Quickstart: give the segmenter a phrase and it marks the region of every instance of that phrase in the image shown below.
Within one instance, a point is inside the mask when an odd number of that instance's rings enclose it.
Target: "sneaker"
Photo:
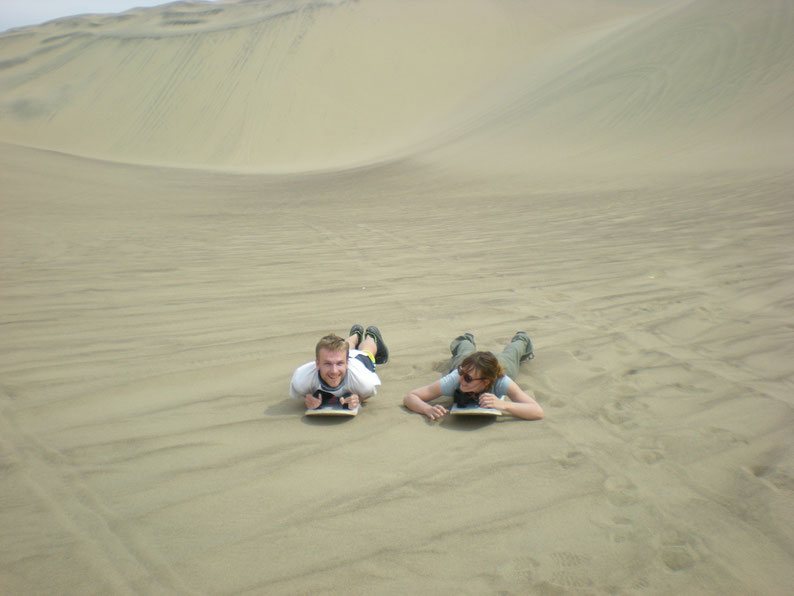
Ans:
[[[520,358],[520,362],[534,358],[533,346],[531,340],[525,331],[520,331],[515,334],[511,340],[511,343],[519,340],[525,342],[527,345],[525,352]]]
[[[351,327],[348,337],[350,337],[357,334],[358,340],[356,345],[360,344],[363,339],[364,335],[364,328],[361,324],[356,324]]]
[[[375,364],[385,364],[389,358],[389,352],[387,347],[378,328],[375,326],[370,326],[366,328],[365,337],[372,337],[377,345],[377,351],[375,355]]]
[[[457,349],[461,342],[465,341],[469,342],[476,347],[476,343],[473,334],[467,332],[464,334],[455,338],[450,345],[450,350],[454,358],[457,353]]]

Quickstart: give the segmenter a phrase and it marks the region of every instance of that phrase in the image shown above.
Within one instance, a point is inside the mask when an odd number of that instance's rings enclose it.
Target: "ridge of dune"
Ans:
[[[575,0],[550,6],[543,2],[413,3],[379,0],[365,3],[251,0],[214,5],[178,3],[108,16],[82,16],[0,35],[0,141],[117,161],[276,172],[347,168],[412,157],[499,175],[559,173],[572,166],[599,171],[616,163],[689,164],[695,159],[744,165],[753,162],[747,137],[775,143],[782,160],[792,149],[794,122],[789,94],[794,70],[794,19],[789,3],[770,0],[762,9],[743,3],[680,0],[639,6],[612,1]]]
[[[72,153],[136,162],[207,166],[246,166],[275,170],[301,170],[370,162],[424,137],[474,93],[506,71],[530,48],[557,34],[549,22],[517,18],[524,10],[519,3],[403,3],[387,0],[366,3],[297,1],[271,2],[262,1],[230,3],[196,13],[197,7],[180,4],[130,12],[116,17],[82,17],[3,36],[0,52],[5,67],[0,75],[3,114],[0,138],[11,142]],[[436,26],[440,11],[447,27]],[[198,19],[189,16],[212,12]]]
[[[460,164],[460,170],[509,175],[521,171],[535,175],[555,171],[563,178],[573,166],[580,173],[636,169],[640,175],[669,168],[691,172],[791,166],[791,156],[794,152],[794,103],[790,97],[794,81],[794,8],[790,3],[775,1],[759,5],[740,2],[672,2],[621,27],[589,38],[579,37],[584,46],[573,51],[567,46],[562,53],[547,52],[540,60],[527,63],[514,88],[492,109],[483,111],[465,125],[457,128],[435,152],[442,162]]]
[[[791,118],[787,103],[792,69],[792,42],[781,43],[792,28],[790,6],[774,1],[763,12],[743,3],[673,1],[641,5],[607,0],[574,0],[567,2],[402,3],[392,0],[318,2],[309,0],[251,1],[216,4],[177,3],[107,16],[80,16],[0,35],[0,139],[7,142],[117,161],[277,172],[346,168],[433,153],[468,168],[475,162],[500,174],[555,169],[560,162],[602,168],[606,160],[651,159],[678,151],[681,135],[697,136],[699,127],[729,125],[723,136],[743,134],[757,124],[780,131],[781,154],[790,147]],[[710,130],[705,130],[700,150],[710,151]],[[748,114],[741,103],[759,91]]]

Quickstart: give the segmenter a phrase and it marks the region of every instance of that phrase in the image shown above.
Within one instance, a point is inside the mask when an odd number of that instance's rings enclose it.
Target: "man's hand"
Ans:
[[[348,409],[353,410],[360,404],[359,396],[355,394],[350,395],[339,399],[339,403],[348,407]]]
[[[479,398],[479,403],[480,407],[486,408],[490,408],[500,410],[506,410],[506,405],[504,401],[493,394],[489,393],[482,393]]]
[[[305,405],[307,410],[311,410],[316,409],[322,404],[322,399],[314,396],[310,394],[306,394],[304,399],[305,401]]]

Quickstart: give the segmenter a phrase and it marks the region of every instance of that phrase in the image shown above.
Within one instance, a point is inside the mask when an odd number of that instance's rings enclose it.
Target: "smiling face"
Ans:
[[[335,351],[324,348],[320,348],[316,361],[316,365],[322,380],[330,387],[336,387],[340,385],[344,379],[347,371],[348,362],[347,351]]]
[[[466,368],[459,367],[458,371],[460,375],[460,390],[466,393],[483,393],[488,387],[489,383],[488,379],[483,378],[483,373],[476,368],[471,366]]]

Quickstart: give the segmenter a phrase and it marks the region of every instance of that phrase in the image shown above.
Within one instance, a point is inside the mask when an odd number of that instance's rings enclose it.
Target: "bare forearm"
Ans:
[[[409,393],[404,397],[403,404],[409,409],[415,412],[425,414],[430,407],[428,403],[424,401],[418,396],[413,393]]]
[[[528,403],[526,402],[514,402],[505,400],[505,411],[518,418],[529,420],[543,419],[544,415],[543,411],[540,405],[533,401]]]

